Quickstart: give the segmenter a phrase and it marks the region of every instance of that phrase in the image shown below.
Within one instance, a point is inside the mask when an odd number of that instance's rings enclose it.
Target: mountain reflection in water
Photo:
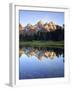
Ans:
[[[19,60],[19,79],[25,79],[40,78],[47,78],[60,77],[64,77],[64,49],[60,48],[37,48],[25,47],[23,48],[24,47],[20,48],[19,53],[19,57],[20,55]]]

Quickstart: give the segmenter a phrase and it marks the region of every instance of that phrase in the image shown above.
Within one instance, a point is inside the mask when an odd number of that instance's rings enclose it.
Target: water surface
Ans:
[[[37,48],[23,47],[22,52],[19,58],[19,77],[20,81],[22,79],[28,79],[43,78],[53,78],[60,77],[64,77],[64,50],[61,48]]]

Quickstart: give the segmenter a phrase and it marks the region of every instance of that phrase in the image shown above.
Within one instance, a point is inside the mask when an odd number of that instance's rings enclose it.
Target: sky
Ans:
[[[45,11],[39,11],[25,10],[20,10],[19,13],[19,23],[23,25],[24,26],[26,26],[28,24],[32,24],[33,25],[37,23],[37,22],[41,20],[45,23],[47,22],[47,23],[51,21],[55,22],[57,24],[62,26],[64,23],[64,12],[59,12]]]

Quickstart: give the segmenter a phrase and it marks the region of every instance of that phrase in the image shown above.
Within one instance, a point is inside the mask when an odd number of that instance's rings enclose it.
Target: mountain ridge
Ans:
[[[62,30],[63,26],[58,25],[53,22],[54,21],[46,22],[44,24],[44,22],[40,20],[41,21],[38,21],[35,25],[29,24],[25,25],[27,26],[21,26],[23,25],[19,24],[19,31],[23,31],[28,32],[26,31],[34,32],[42,30],[48,32],[54,31],[58,29],[59,28],[61,28]]]

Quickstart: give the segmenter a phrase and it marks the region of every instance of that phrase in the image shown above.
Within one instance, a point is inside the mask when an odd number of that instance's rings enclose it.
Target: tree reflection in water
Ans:
[[[64,77],[64,52],[62,48],[37,48],[25,47],[21,47],[19,50],[19,78],[20,80],[24,79],[43,78],[49,78],[60,77]]]
[[[64,49],[62,48],[38,48],[24,47],[25,48],[21,47],[19,50],[19,56],[23,55],[21,54],[25,54],[29,57],[32,56],[36,56],[39,60],[43,60],[44,57],[52,59],[55,57],[60,57],[58,56],[63,55],[64,58]]]

